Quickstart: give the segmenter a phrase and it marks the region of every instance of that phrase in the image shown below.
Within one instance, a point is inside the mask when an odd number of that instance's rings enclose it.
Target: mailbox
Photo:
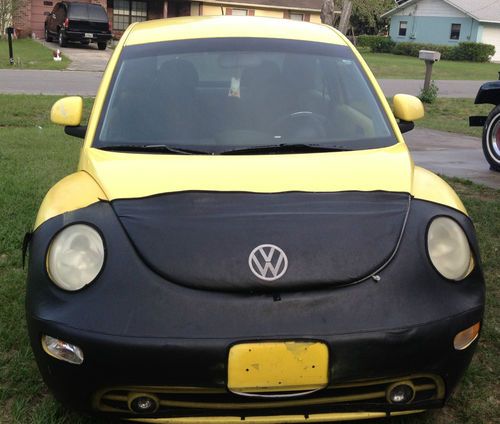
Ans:
[[[419,59],[424,60],[426,67],[426,71],[424,83],[424,89],[426,90],[430,88],[431,79],[432,73],[432,68],[434,63],[440,60],[441,56],[440,52],[428,50],[419,50]]]
[[[419,53],[419,59],[423,60],[428,61],[436,62],[440,60],[441,56],[441,53],[436,51],[424,50],[420,50]]]
[[[6,31],[8,37],[9,57],[9,61],[10,65],[13,65],[14,63],[13,49],[12,42],[12,37],[15,32],[14,28],[12,27],[8,27],[7,26]]]

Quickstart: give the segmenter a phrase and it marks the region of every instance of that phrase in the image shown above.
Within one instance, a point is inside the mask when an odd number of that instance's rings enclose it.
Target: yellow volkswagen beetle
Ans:
[[[424,112],[421,103],[412,96],[395,95],[393,113],[366,64],[346,38],[328,26],[282,20],[236,17],[162,19],[133,25],[126,31],[108,64],[87,126],[81,126],[82,102],[78,97],[60,99],[52,108],[51,120],[66,127],[66,133],[84,138],[78,170],[52,187],[41,205],[30,242],[27,318],[32,349],[46,384],[60,401],[82,411],[154,423],[318,422],[402,415],[444,405],[470,362],[477,341],[484,310],[484,285],[475,230],[459,198],[441,178],[414,165],[402,136]]]

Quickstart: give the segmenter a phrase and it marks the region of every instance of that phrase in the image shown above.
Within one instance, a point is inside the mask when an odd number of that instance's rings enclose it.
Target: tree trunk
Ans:
[[[343,34],[347,34],[348,29],[350,24],[350,20],[352,11],[352,0],[343,0],[342,8],[339,26],[338,27],[339,31],[343,33]]]
[[[334,0],[324,0],[322,5],[320,18],[321,16],[321,22],[327,25],[333,26],[334,24]]]

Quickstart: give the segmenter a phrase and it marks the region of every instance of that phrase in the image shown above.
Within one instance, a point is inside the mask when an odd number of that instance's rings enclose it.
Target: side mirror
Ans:
[[[64,125],[66,134],[72,135],[81,138],[85,138],[86,126],[80,126],[83,113],[83,99],[78,96],[72,96],[70,97],[66,97],[59,100],[52,106],[50,117],[52,122],[59,125]]]
[[[424,108],[422,102],[417,97],[404,94],[398,94],[394,96],[393,103],[395,117],[400,120],[399,127],[402,133],[408,132],[414,128],[414,121],[422,118],[425,114]]]

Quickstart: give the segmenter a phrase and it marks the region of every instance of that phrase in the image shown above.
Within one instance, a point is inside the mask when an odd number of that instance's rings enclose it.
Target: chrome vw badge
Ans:
[[[277,246],[270,244],[262,244],[253,249],[249,256],[249,261],[248,259],[249,266],[253,274],[260,279],[268,281],[277,280],[285,274],[288,266],[288,260],[286,255],[282,249]]]

